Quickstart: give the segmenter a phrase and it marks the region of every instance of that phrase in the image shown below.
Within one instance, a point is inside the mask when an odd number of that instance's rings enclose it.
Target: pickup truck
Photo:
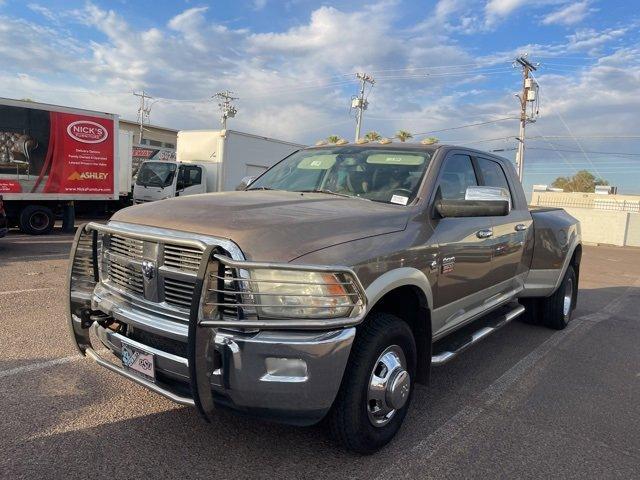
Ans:
[[[336,440],[349,450],[366,454],[379,450],[396,435],[406,415],[416,382],[427,384],[431,368],[442,365],[519,315],[558,330],[566,326],[576,305],[582,248],[579,223],[562,209],[530,210],[511,162],[485,152],[448,145],[391,144],[386,142],[305,148],[289,156],[256,178],[245,190],[189,196],[129,207],[116,213],[106,225],[91,223],[79,227],[71,252],[69,275],[69,326],[79,351],[113,372],[181,404],[196,407],[207,420],[224,408],[267,419],[303,426],[324,421]]]

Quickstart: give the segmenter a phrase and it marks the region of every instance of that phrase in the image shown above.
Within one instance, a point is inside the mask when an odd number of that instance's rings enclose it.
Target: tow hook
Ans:
[[[80,316],[81,320],[81,326],[84,330],[90,328],[93,323],[96,322],[105,327],[111,324],[114,320],[112,316],[103,312],[99,310],[83,309]]]

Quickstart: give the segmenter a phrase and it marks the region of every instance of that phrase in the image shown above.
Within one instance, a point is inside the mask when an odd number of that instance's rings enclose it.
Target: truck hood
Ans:
[[[170,229],[228,239],[236,243],[242,250],[246,258],[255,261],[271,261],[288,262],[302,255],[341,243],[402,230],[406,228],[409,213],[406,207],[353,198],[340,197],[327,194],[256,190],[250,191],[214,193],[181,197],[133,206],[119,211],[112,217],[113,221]]]

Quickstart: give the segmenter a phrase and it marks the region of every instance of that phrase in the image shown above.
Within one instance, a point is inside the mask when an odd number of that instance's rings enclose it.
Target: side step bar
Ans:
[[[471,346],[490,335],[520,315],[525,311],[525,306],[511,304],[506,307],[511,308],[506,313],[502,313],[492,318],[489,323],[475,331],[466,335],[461,338],[457,338],[449,345],[444,346],[442,350],[434,354],[431,361],[432,366],[439,366],[446,363]],[[456,332],[450,336],[456,337]],[[446,341],[446,338],[440,341]]]

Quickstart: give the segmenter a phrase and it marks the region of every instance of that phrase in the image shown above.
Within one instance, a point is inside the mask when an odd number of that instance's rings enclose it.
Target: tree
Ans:
[[[327,140],[328,143],[335,144],[341,139],[341,137],[337,135],[329,135],[326,140]]]
[[[409,139],[413,138],[413,136],[410,132],[403,130],[399,130],[396,135],[396,137],[401,141],[399,142],[404,142]]]
[[[601,178],[597,178],[590,172],[586,170],[580,170],[570,177],[557,177],[550,186],[557,188],[561,188],[565,191],[572,192],[594,192],[597,185],[609,185],[608,181]]]
[[[378,132],[374,131],[370,131],[366,133],[364,138],[369,141],[376,141],[381,139],[382,138],[380,134]]]

